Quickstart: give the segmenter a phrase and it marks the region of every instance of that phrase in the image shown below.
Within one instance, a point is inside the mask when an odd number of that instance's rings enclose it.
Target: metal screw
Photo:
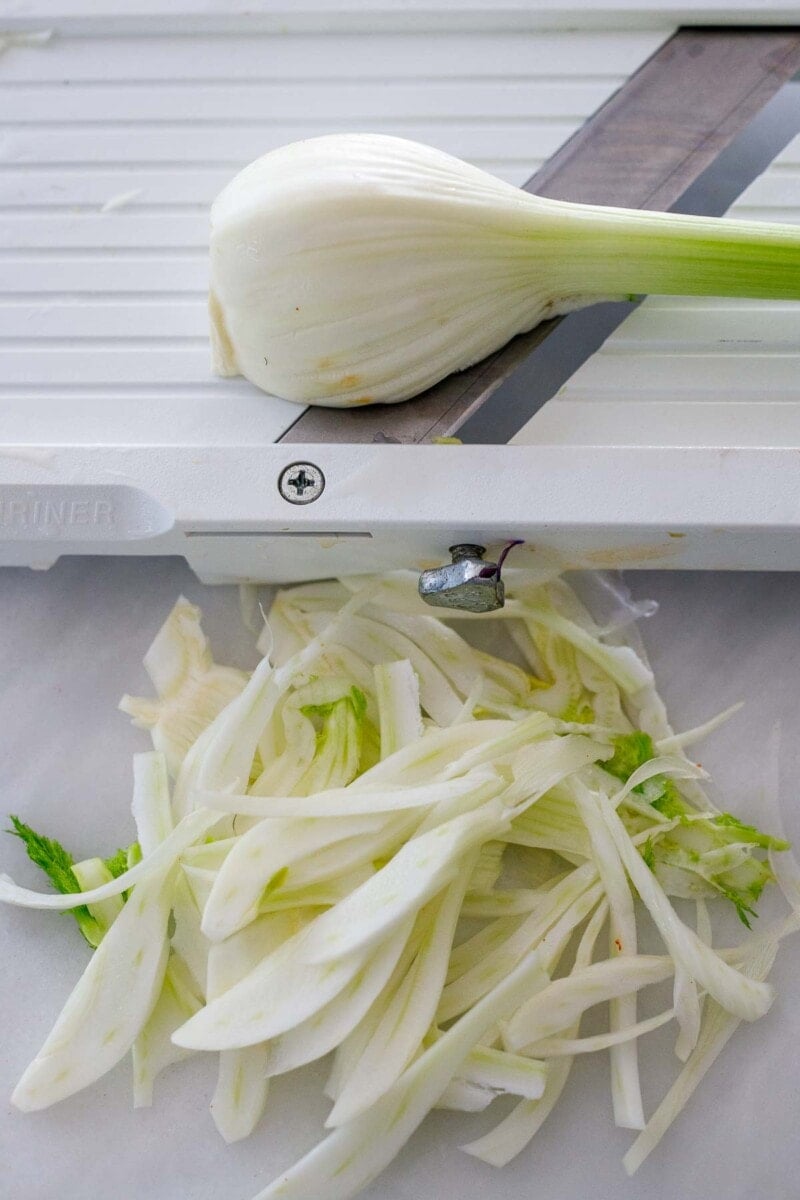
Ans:
[[[289,503],[301,505],[311,503],[320,497],[325,487],[325,477],[320,468],[310,462],[297,462],[289,465],[283,469],[278,480],[278,488],[281,495]]]

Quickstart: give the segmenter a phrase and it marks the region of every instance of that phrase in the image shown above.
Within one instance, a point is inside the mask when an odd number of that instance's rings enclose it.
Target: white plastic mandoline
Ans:
[[[340,128],[382,129],[431,142],[521,184],[669,35],[685,13],[674,6],[616,8],[610,17],[588,2],[571,5],[570,33],[547,4],[526,16],[519,6],[428,4],[351,4],[344,16],[323,3],[259,8],[261,19],[237,18],[238,4],[103,3],[6,2],[0,31],[9,30],[0,66],[0,564],[47,567],[63,554],[182,554],[202,580],[282,580],[439,562],[452,542],[527,539],[522,555],[563,565],[800,568],[800,309],[789,305],[663,299],[647,301],[508,446],[276,445],[298,408],[263,395],[243,381],[210,377],[205,310],[207,211],[214,194],[243,163],[284,141]],[[800,146],[794,143],[737,206],[761,218],[800,221]],[[287,504],[276,487],[283,467],[308,460],[323,470],[327,485],[319,501],[301,507]],[[726,3],[725,19],[752,20],[759,10]],[[721,19],[713,2],[694,18]]]

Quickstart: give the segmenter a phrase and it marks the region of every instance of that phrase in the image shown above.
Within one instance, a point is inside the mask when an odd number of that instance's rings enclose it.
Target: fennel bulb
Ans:
[[[243,375],[263,390],[298,403],[345,407],[403,401],[482,358],[542,321],[597,301],[643,293],[800,299],[800,231],[797,227],[572,204],[531,195],[438,150],[403,139],[375,134],[335,134],[287,145],[252,162],[225,187],[211,208],[210,310],[214,371],[221,375]]]

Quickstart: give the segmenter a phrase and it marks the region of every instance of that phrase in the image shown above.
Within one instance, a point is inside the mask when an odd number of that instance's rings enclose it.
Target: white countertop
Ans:
[[[179,591],[201,604],[217,658],[245,666],[253,664],[252,637],[241,625],[236,589],[203,587],[178,560],[82,560],[63,561],[48,573],[0,571],[0,813],[17,812],[70,845],[77,855],[106,852],[130,840],[130,753],[148,742],[114,707],[123,690],[147,691],[141,656]],[[216,1133],[207,1110],[214,1072],[212,1062],[197,1059],[178,1066],[157,1082],[154,1108],[132,1112],[127,1061],[94,1087],[46,1112],[25,1116],[11,1109],[6,1097],[46,1033],[89,953],[69,917],[4,908],[0,913],[3,965],[0,981],[0,1196],[9,1200],[97,1200],[108,1193],[126,1200],[246,1200],[319,1138],[325,1109],[319,1090],[320,1070],[309,1069],[274,1086],[264,1124],[249,1141],[227,1148]],[[396,1163],[365,1195],[371,1200],[456,1196],[461,1200],[527,1200],[532,1194],[564,1200],[705,1200],[711,1193],[732,1200],[795,1200],[799,1167],[800,939],[786,945],[772,974],[779,995],[771,1013],[754,1027],[740,1029],[682,1116],[638,1175],[628,1182],[619,1161],[632,1138],[612,1125],[605,1055],[589,1056],[576,1068],[564,1097],[540,1136],[518,1161],[499,1173],[460,1153],[456,1148],[498,1120],[500,1105],[474,1117],[440,1113],[428,1120]],[[698,751],[704,764],[718,770],[724,806],[759,821],[770,731],[776,719],[783,720],[783,803],[788,831],[800,842],[800,813],[794,793],[797,760],[800,575],[642,574],[629,576],[634,592],[660,600],[660,612],[644,624],[643,633],[676,727],[687,727],[739,699],[747,699],[747,709]],[[668,1029],[647,1038],[642,1051],[646,1107],[651,1111],[677,1066]],[[0,838],[0,868],[41,886],[12,838]]]

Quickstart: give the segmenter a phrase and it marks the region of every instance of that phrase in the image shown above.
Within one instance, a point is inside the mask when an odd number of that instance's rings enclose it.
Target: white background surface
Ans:
[[[16,812],[70,844],[77,856],[108,852],[133,836],[129,812],[130,754],[148,743],[114,708],[123,690],[147,690],[140,658],[180,590],[203,606],[209,635],[220,661],[253,665],[252,638],[241,626],[236,590],[202,587],[177,560],[72,560],[43,575],[8,569],[0,573],[0,813]],[[154,1108],[132,1112],[128,1061],[92,1088],[45,1113],[23,1116],[6,1103],[16,1080],[41,1043],[89,954],[69,916],[5,909],[0,912],[3,969],[0,975],[0,1197],[6,1200],[245,1200],[318,1140],[326,1108],[318,1090],[322,1072],[309,1069],[275,1086],[264,1123],[250,1141],[226,1148],[215,1131],[207,1110],[215,1067],[199,1058],[175,1068],[157,1083]],[[676,1126],[634,1179],[626,1180],[620,1162],[631,1136],[612,1126],[605,1055],[581,1063],[543,1133],[515,1164],[498,1173],[456,1149],[500,1118],[500,1104],[476,1117],[436,1114],[367,1195],[373,1200],[407,1200],[450,1196],[465,1200],[587,1200],[704,1200],[710,1196],[795,1200],[800,1162],[800,944],[787,943],[773,974],[779,995],[773,1010],[758,1026],[741,1028]],[[769,733],[775,719],[783,719],[783,803],[788,830],[800,844],[800,814],[795,793],[800,649],[800,575],[640,574],[629,577],[636,594],[656,596],[662,607],[642,630],[676,727],[687,727],[743,696],[748,709],[698,752],[704,765],[717,769],[723,806],[759,821]],[[671,1027],[649,1037],[643,1048],[646,1109],[651,1112],[676,1067]],[[37,887],[39,879],[12,838],[0,838],[0,868]],[[655,1012],[663,997],[651,996],[642,1009]]]

